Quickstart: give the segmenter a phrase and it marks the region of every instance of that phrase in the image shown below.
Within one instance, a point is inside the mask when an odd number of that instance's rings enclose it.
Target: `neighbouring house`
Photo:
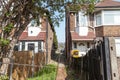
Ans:
[[[115,59],[117,60],[117,66],[119,74],[120,74],[120,2],[113,0],[106,0],[101,2],[100,1],[97,5],[96,3],[94,15],[94,23],[96,35],[97,38],[104,37],[110,37],[114,38],[115,42],[116,50],[116,52],[113,52],[117,54],[112,57],[115,57],[111,59],[115,64]],[[117,74],[116,74],[116,78],[117,78]],[[112,67],[115,68],[115,67],[116,66]],[[120,75],[119,78],[120,80]],[[117,73],[117,71],[115,72]],[[117,80],[119,79],[115,79]]]
[[[53,29],[49,23],[50,22],[47,22],[46,18],[41,18],[40,21],[41,24],[37,25],[36,21],[34,20],[31,21],[26,28],[22,33],[19,38],[18,44],[19,48],[18,46],[18,51],[31,51],[31,49],[34,53],[38,53],[42,52],[46,53],[47,56],[48,54],[48,62],[51,58],[51,53],[53,45],[53,34],[54,30]]]
[[[81,52],[86,53],[86,52],[91,45],[94,39],[94,38],[105,37],[114,37],[115,39],[116,49],[117,57],[120,57],[120,2],[116,0],[100,0],[95,6],[95,10],[93,14],[85,15],[84,14],[82,11],[74,12],[76,11],[70,11],[66,10],[66,55],[67,59],[70,59],[70,54],[71,50],[77,49],[78,50]]]
[[[117,57],[120,57],[120,2],[111,0],[106,0],[101,2],[97,4],[96,3],[95,9],[96,7],[94,14],[95,21],[94,19],[95,24],[94,27],[95,25],[96,37],[105,37],[103,36],[108,37],[113,37],[115,38],[116,48]]]
[[[65,49],[67,58],[68,60],[70,57],[71,50],[79,50],[80,53],[84,55],[85,55],[88,50],[91,46],[95,37],[95,30],[93,26],[90,26],[90,19],[92,18],[87,15],[83,15],[85,14],[81,11],[76,12],[72,11],[68,11],[70,12],[66,12],[66,45],[65,43],[66,47],[65,46],[66,50]]]

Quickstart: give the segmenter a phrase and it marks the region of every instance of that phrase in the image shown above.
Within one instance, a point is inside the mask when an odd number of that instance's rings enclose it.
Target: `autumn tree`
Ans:
[[[21,33],[26,27],[30,22],[31,20],[36,19],[38,22],[39,20],[40,15],[41,17],[45,15],[43,14],[46,13],[48,18],[50,19],[52,24],[55,26],[57,25],[58,27],[59,22],[62,21],[63,17],[64,17],[64,13],[65,7],[69,7],[69,8],[74,10],[77,6],[77,10],[83,9],[87,11],[92,11],[93,7],[94,7],[93,5],[95,1],[96,0],[0,0],[0,30],[2,30],[0,37],[0,52],[4,54],[9,54],[10,57],[11,55],[14,47],[17,42],[18,38]],[[74,6],[75,7],[70,7],[72,6],[68,4],[73,4]],[[86,4],[88,5],[85,5]]]

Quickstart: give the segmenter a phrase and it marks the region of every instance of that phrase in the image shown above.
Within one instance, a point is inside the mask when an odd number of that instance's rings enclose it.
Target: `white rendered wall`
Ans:
[[[87,36],[88,34],[88,27],[79,27],[79,35],[82,36]]]
[[[37,36],[40,32],[41,31],[40,27],[28,27],[28,36]]]

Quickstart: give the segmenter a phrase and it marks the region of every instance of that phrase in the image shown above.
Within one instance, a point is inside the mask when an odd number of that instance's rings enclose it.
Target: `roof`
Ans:
[[[88,35],[86,36],[79,36],[79,34],[75,32],[71,32],[72,40],[85,41],[90,41],[94,39],[95,37],[95,36],[94,32],[88,32]]]
[[[104,0],[106,1],[102,1],[96,4],[95,7],[98,8],[108,8],[115,7],[113,8],[120,7],[120,2],[111,0]]]
[[[25,40],[29,41],[40,40],[45,40],[46,38],[46,32],[41,32],[36,36],[28,36],[28,32],[24,32],[26,31],[22,32],[22,33],[19,38],[19,40]]]

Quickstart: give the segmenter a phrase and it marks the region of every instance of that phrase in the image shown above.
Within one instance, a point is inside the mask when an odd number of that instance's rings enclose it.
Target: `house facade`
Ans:
[[[94,13],[95,23],[94,21],[95,25],[96,37],[114,37],[115,41],[116,49],[116,53],[117,57],[120,57],[120,2],[111,0],[106,1],[108,0],[104,1],[103,1],[97,4],[96,3],[96,7],[95,5],[96,9]]]
[[[120,48],[119,50],[120,44],[120,2],[111,0],[101,0],[100,2],[95,5],[95,10],[93,14],[85,15],[84,14],[82,11],[75,12],[71,11],[66,11],[66,56],[69,60],[70,56],[70,54],[71,50],[75,50],[76,48],[80,52],[84,54],[86,53],[88,49],[92,46],[93,41],[95,38],[104,37],[114,37],[115,39],[116,46],[117,56],[120,56]]]
[[[90,26],[90,17],[87,15],[83,15],[85,14],[81,11],[76,12],[70,11],[71,12],[66,12],[66,55],[68,59],[70,58],[70,54],[72,50],[79,50],[79,53],[83,55],[85,55],[90,47],[92,46],[94,38],[95,38],[95,30],[93,26]]]
[[[18,46],[18,51],[33,51],[35,53],[39,53],[43,52],[46,53],[47,57],[48,55],[48,60],[49,62],[51,58],[51,54],[53,45],[53,30],[51,26],[47,20],[45,19],[47,18],[41,18],[40,21],[41,24],[37,25],[38,24],[34,21],[36,20],[33,20],[29,23],[27,27],[22,33],[19,38],[19,43],[18,41],[19,48]]]

